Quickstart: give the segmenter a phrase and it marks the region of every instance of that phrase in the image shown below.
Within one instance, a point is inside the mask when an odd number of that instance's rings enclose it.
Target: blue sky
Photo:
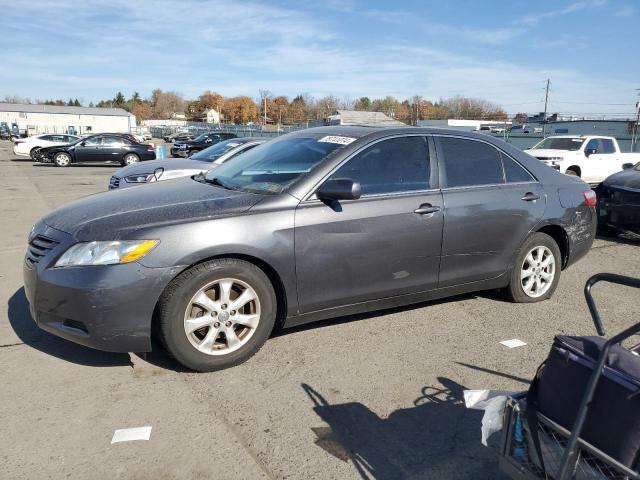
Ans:
[[[261,88],[292,97],[299,93],[345,97],[393,95],[402,99],[417,94],[432,100],[459,94],[482,98],[502,105],[509,112],[542,110],[545,78],[551,77],[550,111],[580,113],[632,113],[640,83],[640,59],[637,40],[640,22],[640,0],[599,0],[553,1],[541,0],[375,1],[355,0],[244,2],[229,0],[142,1],[112,0],[108,2],[44,1],[11,2],[0,0],[0,25],[4,40],[0,55],[0,96],[13,95],[35,99],[80,97],[85,103],[111,97],[120,89],[127,97],[136,90],[145,98],[154,87],[178,91],[190,99],[208,88],[226,95],[248,95],[255,98]]]

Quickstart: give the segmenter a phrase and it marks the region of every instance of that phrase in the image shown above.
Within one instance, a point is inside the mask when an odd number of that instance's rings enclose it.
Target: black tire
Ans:
[[[557,287],[560,277],[562,265],[562,259],[560,250],[554,239],[548,235],[543,233],[538,232],[533,234],[523,243],[511,273],[509,286],[505,289],[506,296],[512,301],[518,303],[532,303],[542,301],[551,298]],[[532,250],[538,247],[545,247],[550,250],[554,258],[555,265],[553,278],[549,287],[541,296],[533,297],[525,293],[522,283],[522,271],[525,261],[525,259]]]
[[[565,173],[567,175],[571,176],[575,176],[580,177],[577,172],[571,169],[567,169]]]
[[[141,161],[139,155],[130,152],[126,154],[123,157],[121,161],[121,165],[124,166],[132,165]],[[128,163],[126,162],[125,158],[130,156],[136,158],[136,160],[132,162]]]
[[[244,362],[256,353],[267,340],[274,326],[277,314],[277,302],[275,292],[267,275],[256,265],[239,259],[221,258],[199,264],[182,273],[171,282],[159,300],[158,309],[158,323],[161,339],[168,352],[180,363],[190,369],[201,372],[215,371],[231,367]],[[203,287],[208,284],[224,278],[233,278],[245,282],[253,288],[260,302],[260,313],[258,325],[253,333],[239,349],[223,355],[210,355],[202,352],[192,345],[185,332],[184,316],[193,296]]]
[[[33,160],[37,159],[35,157],[35,155],[36,151],[42,147],[35,147],[30,150],[30,158]]]
[[[197,153],[201,150],[189,150],[187,154],[187,158],[190,157],[196,153]]]
[[[65,152],[58,152],[54,157],[54,164],[58,167],[69,167],[71,163],[72,159],[71,160],[71,155]]]

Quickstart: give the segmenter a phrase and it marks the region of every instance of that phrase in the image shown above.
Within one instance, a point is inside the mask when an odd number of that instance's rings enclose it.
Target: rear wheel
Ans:
[[[570,168],[566,170],[565,174],[571,176],[576,176],[580,177],[580,175],[577,170]]]
[[[36,151],[42,147],[35,147],[30,150],[30,158],[34,160],[36,159],[35,156]]]
[[[68,153],[62,152],[55,154],[54,160],[54,164],[59,167],[67,167],[70,165],[71,161],[71,157]]]
[[[560,276],[562,259],[559,247],[551,236],[538,232],[529,237],[523,245],[517,259],[511,274],[510,283],[506,290],[508,297],[513,301],[519,303],[529,303],[538,302],[550,298],[557,287]]]
[[[125,166],[140,162],[140,159],[137,154],[129,153],[124,156],[122,163]]]
[[[251,263],[236,259],[216,259],[193,267],[174,279],[161,298],[159,304],[159,325],[162,339],[169,353],[184,366],[197,371],[212,371],[230,367],[245,361],[258,351],[270,335],[275,322],[277,307],[275,292],[269,279],[261,269]]]

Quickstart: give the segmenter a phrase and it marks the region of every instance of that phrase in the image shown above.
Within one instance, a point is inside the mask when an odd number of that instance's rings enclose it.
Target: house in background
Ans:
[[[207,109],[202,113],[201,117],[200,117],[203,122],[208,123],[219,124],[221,120],[221,115],[217,110],[213,109]]]

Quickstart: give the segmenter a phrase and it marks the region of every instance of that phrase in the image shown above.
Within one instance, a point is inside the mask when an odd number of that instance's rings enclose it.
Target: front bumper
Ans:
[[[136,263],[121,265],[53,268],[53,264],[66,249],[76,241],[69,235],[42,224],[34,233],[26,255],[23,269],[25,292],[32,316],[40,328],[62,338],[96,349],[117,352],[138,352],[151,350],[151,327],[153,312],[157,301],[166,285],[180,271],[182,267],[148,268]]]

